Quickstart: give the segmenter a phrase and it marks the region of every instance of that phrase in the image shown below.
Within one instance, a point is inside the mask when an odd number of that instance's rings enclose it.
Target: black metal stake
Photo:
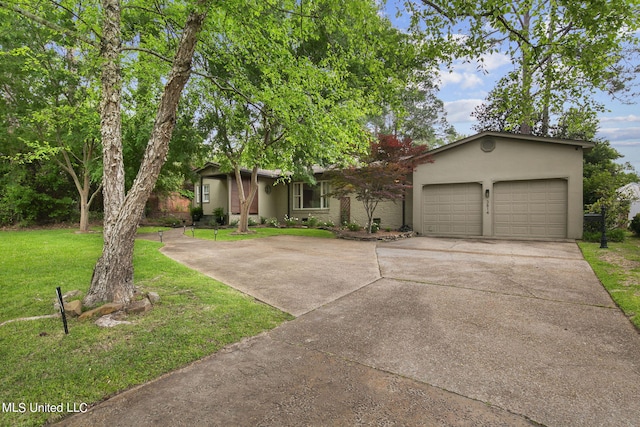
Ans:
[[[63,323],[65,334],[68,334],[68,328],[65,311],[64,306],[64,302],[62,297],[61,288],[57,286],[56,290],[60,308],[61,315]]]

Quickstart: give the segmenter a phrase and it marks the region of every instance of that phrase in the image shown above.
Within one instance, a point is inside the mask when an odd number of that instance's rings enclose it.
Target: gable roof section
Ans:
[[[567,145],[581,147],[584,149],[590,149],[595,146],[594,142],[575,140],[534,136],[531,135],[515,134],[503,132],[498,132],[487,131],[456,141],[452,143],[429,150],[425,155],[432,155],[478,140],[485,138],[495,138],[521,141],[538,142],[556,144]]]
[[[201,167],[194,169],[194,173],[208,177],[220,177],[234,174],[231,172],[224,172],[220,171],[220,164],[215,162],[208,162]],[[280,170],[276,170],[258,169],[258,176],[260,177],[276,179],[283,177],[288,177],[292,175],[289,173],[284,173]],[[315,165],[311,167],[314,175],[322,174],[328,171],[330,169],[328,168]],[[241,174],[246,175],[252,173],[251,169],[245,168],[241,168]],[[218,172],[202,175],[210,167]]]
[[[216,176],[226,176],[234,172],[224,172],[220,171],[220,164],[215,162],[208,162],[201,167],[194,170],[195,173],[201,175],[206,169],[211,168],[218,171],[216,173],[204,175],[203,176],[211,177]],[[258,177],[272,178],[276,179],[281,176],[280,170],[272,170],[258,169]],[[246,168],[241,168],[241,174],[251,174],[251,170]]]

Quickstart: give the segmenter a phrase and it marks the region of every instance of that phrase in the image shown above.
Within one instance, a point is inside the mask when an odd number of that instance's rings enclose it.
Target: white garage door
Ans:
[[[552,238],[567,238],[567,181],[559,179],[539,180],[499,182],[494,185],[494,235],[501,237],[529,237]]]
[[[428,185],[423,188],[422,200],[423,206],[423,234],[441,235],[480,236],[482,232],[482,189],[480,183],[465,183],[461,184],[448,184]]]

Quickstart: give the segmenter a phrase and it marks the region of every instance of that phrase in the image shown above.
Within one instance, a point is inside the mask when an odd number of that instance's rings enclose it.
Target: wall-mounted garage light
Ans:
[[[487,189],[485,191],[486,206],[486,213],[489,214],[489,203],[490,191],[491,190]]]

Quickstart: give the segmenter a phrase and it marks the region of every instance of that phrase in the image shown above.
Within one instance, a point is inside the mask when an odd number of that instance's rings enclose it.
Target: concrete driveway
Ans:
[[[521,242],[418,238],[383,244],[289,237],[280,237],[231,243],[200,241],[176,235],[162,248],[165,254],[299,317],[267,333],[241,342],[187,367],[99,404],[88,413],[66,419],[62,425],[451,425],[636,426],[640,418],[640,336],[609,298],[574,243]],[[239,265],[251,268],[247,274]]]

